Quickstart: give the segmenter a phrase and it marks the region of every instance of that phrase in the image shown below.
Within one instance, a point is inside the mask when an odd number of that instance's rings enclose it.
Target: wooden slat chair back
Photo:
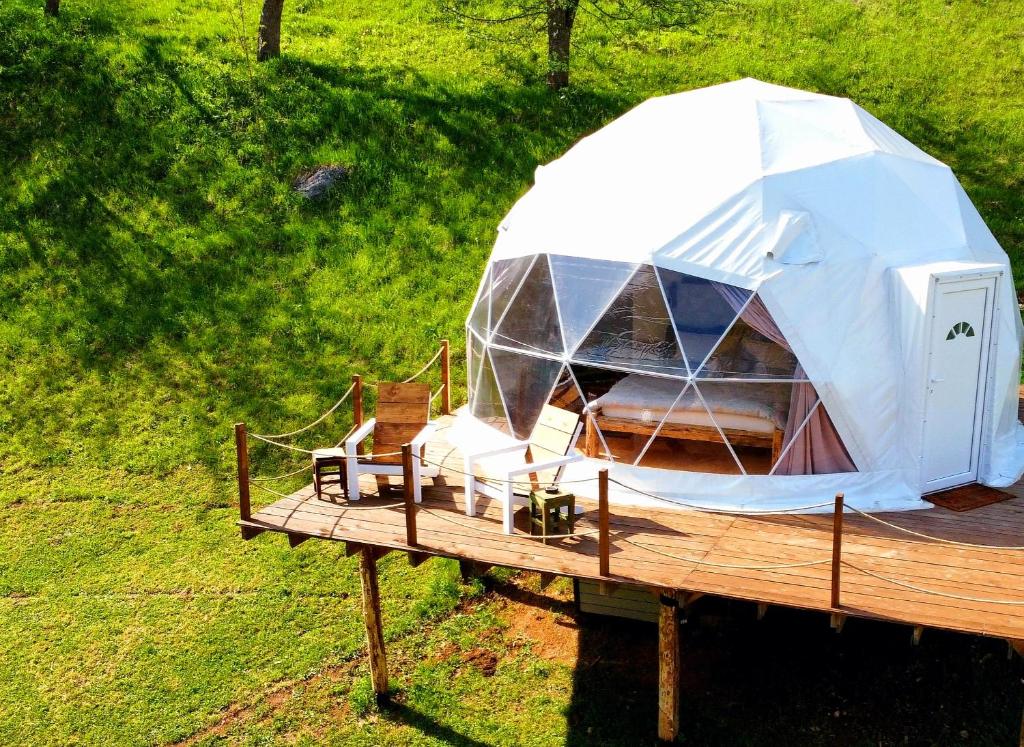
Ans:
[[[526,453],[526,463],[543,462],[563,456],[574,446],[580,432],[581,418],[575,413],[550,405],[545,405],[529,439],[529,446]],[[559,470],[554,469],[539,473],[530,473],[529,478],[534,490],[545,487],[556,480]]]
[[[381,382],[378,386],[378,399],[375,416],[376,420],[373,430],[373,453],[378,454],[388,454],[398,452],[391,456],[374,457],[368,461],[379,464],[402,464],[402,458],[400,453],[403,445],[410,442],[428,423],[430,406],[430,386],[425,383],[403,383]]]

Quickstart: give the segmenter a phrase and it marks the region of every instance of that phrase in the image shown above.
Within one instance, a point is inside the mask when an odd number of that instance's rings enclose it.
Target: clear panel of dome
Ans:
[[[548,401],[549,405],[581,415],[585,409],[586,404],[577,386],[574,378],[568,368],[564,368],[561,373]]]
[[[485,273],[478,297],[469,317],[469,326],[482,337],[486,339],[489,328],[489,316],[491,289],[491,272],[489,267]]]
[[[505,260],[499,260],[492,263],[490,270],[491,283],[490,298],[490,318],[488,329],[489,333],[498,325],[510,301],[515,294],[524,278],[536,260],[541,259],[534,255]]]
[[[470,402],[470,411],[478,419],[494,427],[507,433],[511,432],[500,394],[496,378],[489,358],[480,346],[474,345],[472,360],[475,370],[475,384],[472,398]]]
[[[723,336],[751,295],[751,291],[658,267],[658,273],[679,340],[691,369],[696,370]]]
[[[755,296],[743,311],[740,317],[721,341],[699,371],[698,376],[702,378],[737,379],[807,379],[790,347],[761,300]]]
[[[544,405],[548,400],[562,367],[561,361],[542,359],[492,348],[489,353],[514,435],[521,439],[528,439]]]
[[[857,468],[836,429],[823,403],[819,400],[816,392],[809,383],[795,384],[790,414],[781,455],[772,474],[783,475],[831,474],[837,473],[856,472]]]
[[[625,372],[576,364],[572,364],[571,369],[588,410],[592,408],[600,409],[602,403],[601,399],[619,383],[631,375]],[[595,418],[588,415],[584,416],[584,434],[581,449],[588,457],[613,459],[613,453]]]
[[[572,352],[637,268],[637,264],[579,258],[553,254],[549,257],[566,349]]]
[[[493,342],[520,349],[558,354],[562,353],[562,340],[550,271],[545,257],[541,256],[535,262],[516,293],[511,300],[492,338]]]
[[[676,338],[656,275],[651,266],[641,266],[574,353],[573,358],[582,361],[616,366],[631,370],[663,373],[685,377],[688,372]]]
[[[757,382],[747,383],[711,381],[701,380],[698,385],[700,394],[717,427],[729,442],[736,457],[748,475],[768,475],[782,452],[786,436],[799,426],[805,411],[790,425],[796,415],[793,406],[799,404],[793,400],[795,389],[800,386],[807,387],[812,399],[810,403],[812,407],[817,396],[810,384],[797,385],[781,382]]]
[[[720,413],[713,413],[708,410],[695,385],[691,384],[669,404],[649,442],[634,460],[639,466],[693,472],[734,475],[742,475],[742,470],[729,443],[719,424]],[[611,439],[606,425],[604,431],[607,438]]]
[[[580,374],[588,379],[587,390],[596,393],[608,389],[590,401],[589,410],[616,461],[635,464],[641,459],[654,436],[681,397],[688,384],[685,380],[656,377],[632,373],[616,380],[607,388],[608,379],[602,379],[600,373],[590,371]]]

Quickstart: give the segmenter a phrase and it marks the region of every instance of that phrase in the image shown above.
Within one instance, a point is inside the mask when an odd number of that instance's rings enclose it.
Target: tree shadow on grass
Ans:
[[[482,87],[427,80],[411,71],[344,69],[288,58],[254,68],[224,65],[162,36],[141,36],[136,59],[110,53],[116,22],[80,33],[38,27],[32,61],[13,82],[22,131],[10,134],[13,182],[0,187],[0,194],[11,207],[0,227],[22,238],[1,261],[11,277],[31,275],[31,285],[8,285],[0,302],[37,349],[58,350],[72,363],[45,371],[42,387],[61,389],[80,376],[124,376],[123,370],[177,391],[198,434],[191,457],[212,464],[229,422],[255,419],[266,425],[295,422],[296,412],[282,392],[314,392],[319,402],[331,403],[354,371],[384,378],[403,372],[447,335],[457,340],[495,225],[529,181],[534,168],[625,107],[626,102],[605,94],[578,92],[562,100],[537,87]],[[353,167],[352,176],[321,203],[307,203],[288,189],[293,175],[305,168],[335,158]],[[202,424],[211,410],[218,416],[210,431]]]
[[[681,741],[688,744],[723,745],[1016,744],[1023,701],[1019,660],[1008,661],[1004,641],[927,630],[919,647],[910,646],[910,627],[849,619],[841,635],[833,632],[823,614],[772,607],[763,621],[757,622],[753,604],[706,598],[696,604],[682,630]],[[574,677],[567,744],[654,744],[657,719],[657,626],[583,615],[580,624],[580,658]]]

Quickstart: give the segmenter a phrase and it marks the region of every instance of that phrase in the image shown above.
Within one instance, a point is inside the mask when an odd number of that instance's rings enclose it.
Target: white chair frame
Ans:
[[[405,473],[402,464],[378,464],[359,461],[362,456],[357,453],[359,445],[371,435],[377,418],[370,418],[345,440],[347,475],[350,500],[360,499],[359,480],[360,474],[369,474],[377,476],[401,476]],[[430,421],[410,442],[413,453],[412,468],[413,476],[414,498],[416,503],[422,503],[422,477],[435,478],[439,476],[441,470],[435,465],[423,465],[421,461],[422,449],[436,429],[436,422]]]
[[[565,456],[541,462],[529,463],[525,461],[525,452],[531,443],[527,441],[518,441],[513,444],[498,448],[464,455],[466,516],[475,516],[476,510],[475,495],[477,491],[503,503],[503,531],[508,535],[514,534],[513,519],[516,504],[525,505],[528,501],[528,496],[520,497],[515,494],[513,482],[517,476],[557,469],[554,482],[560,479],[566,465],[585,459],[582,455]],[[505,482],[500,488],[485,483],[486,478],[477,479],[473,469],[480,460],[512,453],[522,451],[522,462],[508,467],[503,467],[496,471]],[[569,447],[570,452],[574,447],[581,428],[578,429]]]

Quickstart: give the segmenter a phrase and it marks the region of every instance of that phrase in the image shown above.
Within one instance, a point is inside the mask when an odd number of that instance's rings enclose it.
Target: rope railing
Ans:
[[[741,510],[721,508],[671,499],[643,490],[614,479],[608,481],[630,491],[677,508],[681,507],[702,512],[732,515],[777,515],[810,510],[832,506],[832,501],[803,506],[760,510],[755,509]],[[424,458],[424,462],[445,470],[452,474],[466,478],[471,476],[475,480],[488,483],[510,484],[516,486],[533,486],[538,482],[526,479],[512,480],[489,476],[485,477],[478,477],[441,463]],[[579,484],[597,482],[597,476],[570,480],[558,480],[558,485]]]
[[[403,380],[401,383],[411,383],[424,373],[437,361],[445,351],[447,345],[442,345],[427,363],[413,375]]]
[[[848,561],[843,561],[844,565],[857,571],[884,582],[916,592],[961,601],[998,605],[1024,606],[1024,600],[1010,600],[983,598],[957,594],[931,589],[926,589],[913,584],[884,576],[853,564]]]
[[[1024,546],[1002,546],[972,543],[959,541],[926,534],[900,526],[851,506],[846,506],[853,512],[875,522],[893,529],[923,539],[963,547],[977,549],[986,549],[1002,551],[1019,551],[1024,550]]]
[[[252,433],[248,435],[262,440],[286,438],[294,436],[309,430],[323,421],[340,407],[351,394],[355,387],[354,382],[336,403],[319,417],[308,425],[286,433],[279,434],[263,435]]]
[[[505,537],[514,536],[518,538],[541,539],[558,539],[587,536],[596,534],[600,531],[597,529],[587,529],[566,534],[528,535],[508,535],[501,531],[497,531],[489,530],[474,526],[465,522],[459,521],[454,518],[421,506],[420,510],[450,523],[472,529],[478,533],[500,536]]]
[[[698,559],[685,557],[673,554],[654,547],[642,544],[624,537],[619,537],[620,541],[653,553],[692,564],[731,569],[760,570],[772,570],[807,567],[826,564],[831,562],[830,558],[818,560],[779,564],[763,565],[719,563],[702,558]]]
[[[250,478],[250,482],[272,482],[288,478],[311,469],[313,464],[306,464],[306,465],[292,472],[272,477],[254,477]]]

